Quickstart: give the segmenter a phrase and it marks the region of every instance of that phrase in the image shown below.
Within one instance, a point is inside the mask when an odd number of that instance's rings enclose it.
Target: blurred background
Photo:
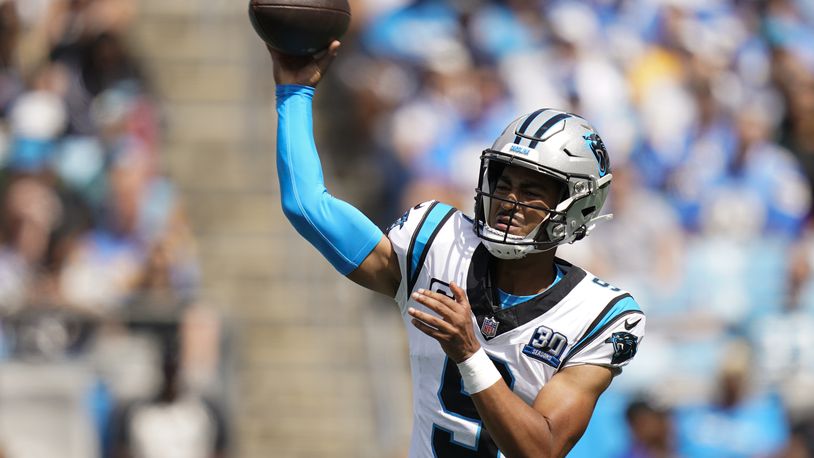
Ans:
[[[411,422],[406,342],[395,305],[340,278],[288,225],[280,210],[274,166],[274,89],[269,58],[247,22],[246,2],[229,0],[0,0],[0,457],[405,457]],[[573,111],[592,121],[608,146],[615,181],[607,208],[616,217],[579,244],[560,248],[559,255],[632,292],[648,314],[648,333],[637,357],[601,399],[585,436],[570,457],[814,457],[814,226],[810,217],[814,171],[814,3],[804,0],[604,0],[578,1],[460,0],[354,0],[352,24],[337,61],[316,96],[316,134],[330,191],[362,209],[383,228],[415,203],[433,198],[472,212],[479,154],[514,116],[544,106]]]

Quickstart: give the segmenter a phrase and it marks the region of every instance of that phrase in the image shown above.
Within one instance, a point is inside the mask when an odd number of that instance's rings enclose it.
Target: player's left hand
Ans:
[[[450,282],[450,288],[454,296],[454,300],[443,294],[423,289],[418,290],[411,295],[414,300],[440,315],[436,316],[410,307],[407,312],[413,317],[412,323],[416,328],[438,341],[444,351],[455,363],[459,363],[467,359],[480,348],[471,319],[471,308],[464,291],[453,282]]]

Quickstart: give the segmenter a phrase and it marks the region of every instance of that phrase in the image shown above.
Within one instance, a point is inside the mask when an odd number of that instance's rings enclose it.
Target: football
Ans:
[[[351,14],[348,0],[249,0],[249,15],[253,27],[262,40],[274,49],[289,55],[310,55],[328,47],[332,41],[341,37],[349,26]]]

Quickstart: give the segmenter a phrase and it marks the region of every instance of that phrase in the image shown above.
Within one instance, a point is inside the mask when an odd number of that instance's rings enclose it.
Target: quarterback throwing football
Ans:
[[[644,334],[645,316],[631,295],[554,256],[557,246],[584,238],[602,217],[600,213],[612,179],[607,153],[600,137],[583,117],[552,109],[541,109],[513,120],[493,144],[482,152],[473,219],[441,201],[423,202],[410,209],[384,233],[353,207],[326,192],[312,130],[312,95],[340,46],[335,40],[327,51],[318,57],[294,58],[273,52],[278,114],[277,161],[284,213],[299,233],[313,244],[339,272],[360,285],[395,298],[407,328],[410,349],[414,410],[410,457],[564,457],[584,432],[599,397],[634,354]]]

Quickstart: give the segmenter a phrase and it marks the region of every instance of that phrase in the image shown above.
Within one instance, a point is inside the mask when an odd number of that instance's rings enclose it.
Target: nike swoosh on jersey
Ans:
[[[634,328],[641,320],[641,318],[640,318],[634,322],[630,323],[629,320],[625,320],[624,324],[624,328],[627,330],[630,330]]]

